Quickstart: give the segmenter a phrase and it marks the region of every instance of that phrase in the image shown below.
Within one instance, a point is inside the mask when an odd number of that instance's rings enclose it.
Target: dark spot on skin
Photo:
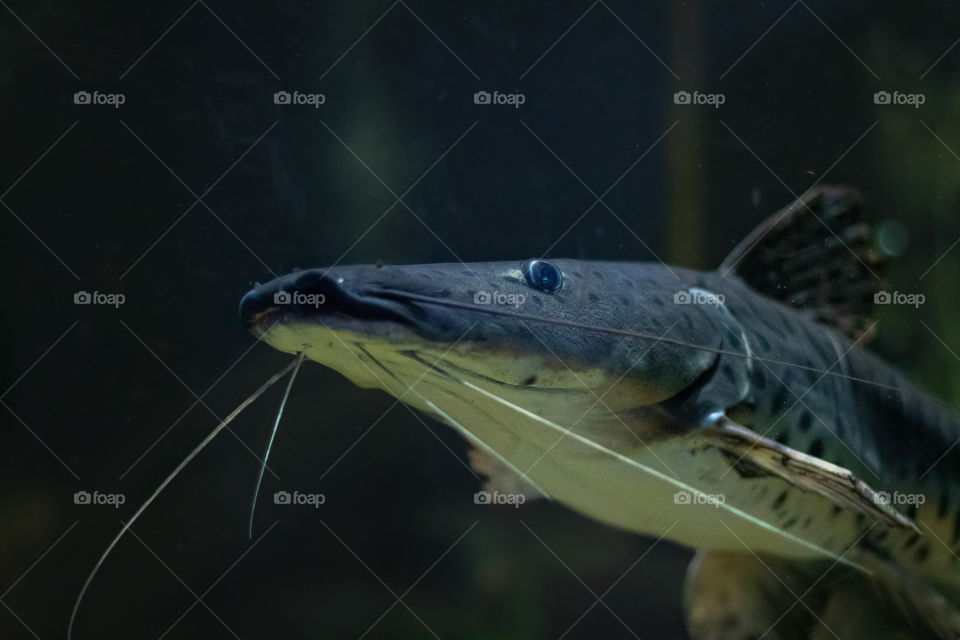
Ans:
[[[865,522],[865,515],[863,514],[857,514],[855,518],[855,521],[858,526],[863,526]]]
[[[796,379],[796,377],[794,369],[789,368],[785,370],[780,378],[784,387],[789,389]]]
[[[741,627],[740,619],[736,614],[729,612],[725,612],[720,621],[718,626],[723,629],[730,630],[734,630]],[[725,594],[726,598],[724,599],[729,599],[729,595]]]
[[[599,302],[599,298],[596,294],[592,293],[591,292],[588,296],[589,301],[593,303],[595,303]]]
[[[724,363],[726,364],[721,365],[719,369],[720,374],[730,383],[736,383],[735,374],[732,367],[729,363]]]
[[[622,295],[619,299],[621,304],[624,306],[631,306],[631,302],[627,297],[623,296]]]
[[[731,452],[724,451],[723,453],[731,462],[733,470],[737,473],[739,477],[746,479],[750,479],[768,477],[773,474],[751,461],[739,459]]]
[[[875,541],[879,543],[883,542],[887,538],[889,533],[889,529],[884,529],[878,533],[874,538]]]
[[[758,332],[753,336],[756,340],[763,350],[768,351],[770,350],[771,346],[769,342],[763,334]]]
[[[658,297],[656,297],[652,299],[652,301],[655,306],[661,307],[665,306],[663,300]]]
[[[905,550],[910,548],[920,540],[920,535],[916,533],[913,533],[903,546]]]
[[[831,511],[831,515],[836,516],[840,514],[842,510],[842,508],[838,506],[834,505]]]
[[[812,523],[812,516],[808,515],[804,520],[802,524],[802,528],[805,529]]]
[[[781,387],[777,392],[774,398],[772,407],[774,411],[778,411],[786,406],[788,399],[788,392],[786,388]]]
[[[782,491],[773,502],[773,509],[779,509],[783,505],[788,495],[787,491]]]
[[[599,280],[603,280],[603,277],[601,273],[597,271],[593,271],[592,274],[593,276]]]
[[[437,294],[437,297],[448,298],[452,296],[452,291],[448,289],[445,289]]]
[[[918,562],[924,562],[927,558],[929,554],[929,547],[926,542],[919,547],[915,553],[915,557]]]
[[[809,450],[809,455],[816,457],[822,457],[824,450],[824,445],[822,439],[818,438],[811,442]]]
[[[886,561],[890,561],[892,556],[889,550],[887,549],[877,547],[868,540],[861,543],[865,549],[867,549],[878,557]]]
[[[786,529],[792,528],[796,523],[798,519],[797,517],[791,517],[793,518],[789,518],[783,525],[783,528]]]
[[[537,377],[536,375],[532,375],[525,380],[524,379],[523,385],[528,386],[533,384],[537,381]]]
[[[809,411],[805,411],[801,413],[801,415],[798,424],[798,428],[803,432],[808,432],[812,424],[812,415]]]
[[[779,443],[783,445],[787,446],[789,442],[789,436],[787,432],[781,432],[776,435],[775,440]]]

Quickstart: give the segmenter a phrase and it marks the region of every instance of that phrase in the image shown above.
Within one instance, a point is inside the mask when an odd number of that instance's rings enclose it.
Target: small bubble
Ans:
[[[885,220],[877,227],[876,237],[879,248],[884,254],[893,257],[901,256],[906,250],[910,242],[909,232],[904,224],[896,220]]]

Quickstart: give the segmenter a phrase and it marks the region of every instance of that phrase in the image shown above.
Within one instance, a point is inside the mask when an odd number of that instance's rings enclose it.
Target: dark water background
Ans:
[[[894,289],[927,295],[922,308],[885,308],[873,347],[947,401],[960,401],[959,248],[949,251],[960,233],[960,46],[960,8],[950,3],[857,2],[675,3],[465,3],[56,3],[11,0],[0,9],[1,190],[4,407],[0,414],[0,638],[61,638],[80,582],[119,525],[201,437],[288,357],[254,342],[237,323],[236,303],[251,283],[298,268],[344,263],[521,259],[548,254],[592,259],[651,260],[709,269],[756,223],[817,181],[855,184],[866,196],[874,219],[888,220],[888,242],[909,241],[892,274]],[[281,388],[273,387],[175,481],[107,561],[82,607],[75,638],[343,638],[364,636],[371,638],[683,638],[680,593],[689,551],[668,543],[653,540],[609,529],[553,504],[498,509],[473,504],[476,481],[463,466],[465,445],[452,431],[395,406],[385,394],[357,389],[333,372],[309,363],[301,372],[270,461],[252,547],[245,534],[250,493]],[[274,490],[324,492],[327,504],[317,509],[272,504]],[[72,304],[79,290],[125,294],[121,308]],[[677,90],[724,94],[721,108],[673,104]],[[125,494],[122,508],[73,504],[76,491]],[[524,93],[522,107],[473,104],[479,90]],[[877,90],[924,94],[922,107],[874,104]],[[280,90],[325,94],[321,107],[273,104]],[[76,91],[124,94],[122,107],[73,104]]]

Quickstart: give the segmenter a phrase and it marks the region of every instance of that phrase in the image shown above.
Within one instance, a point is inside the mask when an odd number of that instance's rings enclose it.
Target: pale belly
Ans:
[[[470,440],[483,442],[523,472],[555,501],[602,522],[637,533],[666,538],[695,548],[746,551],[801,558],[840,554],[857,538],[861,529],[850,512],[836,513],[827,499],[792,488],[778,477],[742,479],[719,450],[699,447],[685,435],[646,444],[624,426],[608,419],[610,414],[599,409],[578,419],[591,399],[581,390],[540,397],[526,389],[508,388],[477,379],[471,380],[504,401],[500,402],[398,354],[397,345],[381,348],[367,343],[364,353],[349,346],[352,336],[313,327],[277,327],[268,340],[275,348],[292,353],[304,348],[308,357],[342,373],[359,386],[383,389],[408,404],[454,426]]]
[[[743,479],[731,466],[731,461],[715,448],[700,448],[692,438],[677,437],[647,446],[623,428],[621,433],[597,435],[585,421],[563,434],[564,426],[553,420],[555,428],[502,404],[487,401],[482,395],[464,396],[460,387],[435,379],[418,394],[403,400],[433,415],[437,414],[421,401],[427,397],[448,416],[455,417],[459,426],[487,444],[526,474],[555,501],[602,522],[637,533],[666,538],[695,548],[753,552],[803,558],[842,553],[863,531],[851,512],[837,513],[825,498],[793,488],[779,477]],[[599,444],[603,451],[579,438]],[[622,425],[608,426],[604,428],[620,430]]]

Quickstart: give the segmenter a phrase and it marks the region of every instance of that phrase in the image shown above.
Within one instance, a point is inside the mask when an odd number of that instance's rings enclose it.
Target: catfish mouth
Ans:
[[[371,328],[378,326],[421,330],[425,328],[425,312],[410,301],[401,301],[378,291],[376,285],[363,285],[357,290],[349,290],[342,279],[328,275],[321,268],[295,273],[255,287],[244,295],[239,306],[240,319],[244,326],[256,334],[261,334],[276,324],[315,323],[333,327],[346,326],[360,326]]]

